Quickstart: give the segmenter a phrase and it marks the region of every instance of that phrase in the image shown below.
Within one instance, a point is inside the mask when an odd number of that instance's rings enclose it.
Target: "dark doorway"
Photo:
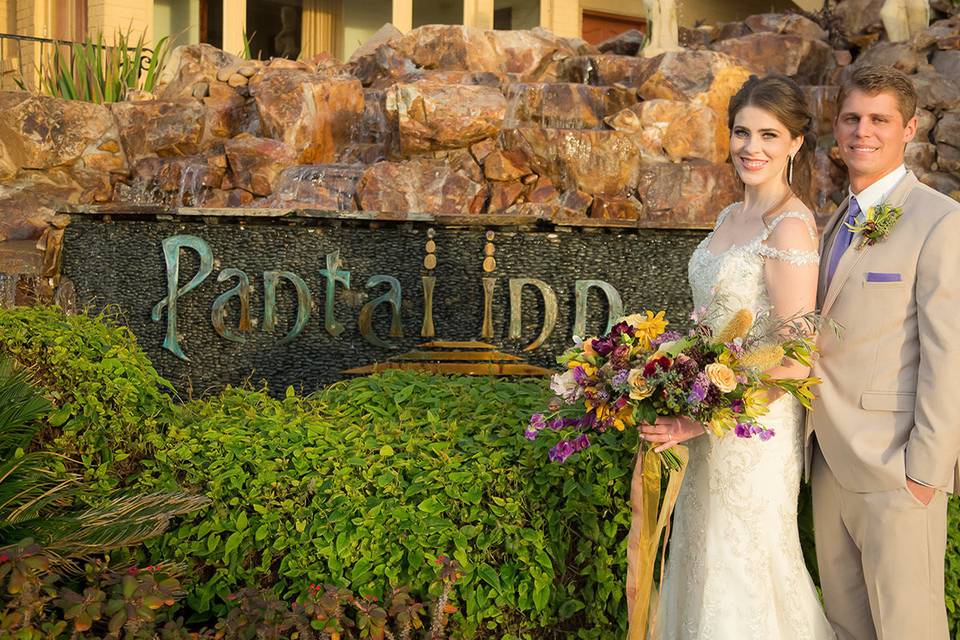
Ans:
[[[223,0],[201,0],[200,5],[200,40],[201,42],[210,44],[218,48],[222,48],[223,36]]]
[[[301,45],[302,0],[249,0],[247,6],[246,36],[250,43],[250,50],[252,58],[265,59],[273,57],[285,57],[293,60],[298,57]]]

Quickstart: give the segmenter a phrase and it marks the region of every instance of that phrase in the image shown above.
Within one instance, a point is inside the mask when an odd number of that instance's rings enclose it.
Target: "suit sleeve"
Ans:
[[[919,255],[915,289],[917,306],[920,354],[915,411],[915,424],[908,441],[906,452],[906,475],[922,483],[943,489],[950,485],[960,452],[960,253],[955,246],[960,236],[960,210],[954,210],[942,218],[932,229]]]

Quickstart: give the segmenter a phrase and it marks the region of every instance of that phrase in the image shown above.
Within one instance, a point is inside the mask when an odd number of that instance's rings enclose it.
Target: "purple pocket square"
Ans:
[[[902,277],[900,273],[867,272],[866,277],[866,282],[876,282],[880,283],[887,282],[898,282],[902,281]]]

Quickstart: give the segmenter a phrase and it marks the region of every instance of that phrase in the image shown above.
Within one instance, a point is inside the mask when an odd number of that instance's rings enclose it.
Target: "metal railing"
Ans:
[[[36,89],[40,73],[41,61],[47,60],[56,48],[60,48],[63,53],[69,53],[72,46],[85,44],[72,41],[14,34],[0,33],[0,90],[8,90],[20,88],[18,81],[23,83],[27,88]],[[154,51],[148,48],[142,48],[139,63],[140,70],[147,70]],[[74,58],[68,55],[72,73]],[[136,47],[128,47],[127,51],[136,51]],[[104,45],[105,49],[113,49],[111,45]]]

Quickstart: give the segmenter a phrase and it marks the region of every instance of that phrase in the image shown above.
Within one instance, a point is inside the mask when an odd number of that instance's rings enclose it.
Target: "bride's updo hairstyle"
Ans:
[[[728,108],[728,127],[732,132],[736,116],[743,107],[752,106],[766,111],[775,117],[787,130],[793,138],[802,136],[803,142],[794,159],[792,188],[802,201],[813,209],[813,193],[814,183],[813,176],[814,156],[817,140],[813,119],[804,92],[794,80],[784,75],[772,74],[762,78],[752,75],[731,99]]]

